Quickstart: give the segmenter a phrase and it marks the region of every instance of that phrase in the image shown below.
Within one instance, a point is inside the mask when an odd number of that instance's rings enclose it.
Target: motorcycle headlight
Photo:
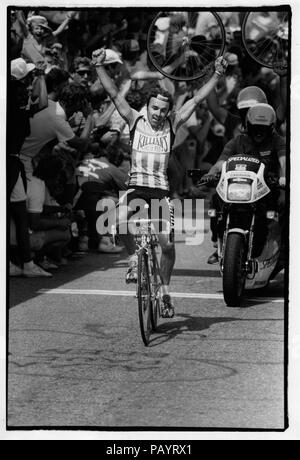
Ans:
[[[251,197],[251,184],[247,183],[230,183],[228,187],[228,200],[231,201],[250,201]]]

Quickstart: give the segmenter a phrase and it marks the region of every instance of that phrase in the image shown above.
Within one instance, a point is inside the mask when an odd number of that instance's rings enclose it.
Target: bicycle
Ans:
[[[161,310],[160,290],[162,283],[156,250],[159,244],[157,234],[153,228],[154,224],[161,224],[166,223],[166,232],[170,234],[170,222],[164,219],[142,219],[125,221],[121,221],[118,225],[134,225],[135,229],[134,233],[136,244],[136,253],[138,260],[138,274],[136,292],[136,297],[138,301],[139,322],[142,339],[146,347],[150,342],[151,333],[157,331],[158,322],[162,315]],[[113,238],[117,234],[114,226],[112,232]]]
[[[223,55],[226,47],[226,31],[221,18],[218,13],[198,10],[196,11],[161,11],[154,18],[150,26],[147,37],[147,47],[149,58],[156,69],[166,77],[179,81],[192,81],[206,76],[217,58]],[[290,34],[289,21],[290,17],[289,11],[258,11],[246,13],[241,26],[242,42],[248,55],[259,64],[265,67],[273,68],[281,61],[286,66],[289,61],[289,50]]]
[[[245,16],[242,26],[242,40],[245,48],[249,55],[259,64],[265,67],[274,68],[277,62],[289,62],[289,12],[281,11],[278,12],[274,11],[268,12],[262,11],[260,12],[248,12]]]

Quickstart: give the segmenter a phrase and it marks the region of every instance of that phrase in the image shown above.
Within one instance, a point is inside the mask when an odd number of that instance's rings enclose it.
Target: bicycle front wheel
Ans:
[[[159,270],[158,262],[155,248],[156,247],[152,246],[151,264],[152,286],[152,291],[151,314],[151,322],[153,331],[156,331],[158,323],[160,316],[160,290],[161,284]]]
[[[242,29],[242,38],[244,46],[248,54],[259,64],[265,67],[273,68],[278,62],[288,64],[289,44],[289,11],[282,11],[278,12],[274,11],[269,12],[263,11],[258,12],[251,12],[247,13],[244,19]]]
[[[152,329],[151,320],[151,293],[150,278],[148,262],[148,256],[145,250],[139,253],[138,260],[138,302],[139,320],[142,339],[145,345],[148,346]]]
[[[194,80],[205,76],[212,66],[217,57],[221,56],[224,52],[226,40],[224,26],[219,16],[215,12],[201,11],[165,11],[156,15],[151,24],[148,32],[147,41],[147,47],[150,60],[156,69],[165,76],[173,80],[186,81]]]

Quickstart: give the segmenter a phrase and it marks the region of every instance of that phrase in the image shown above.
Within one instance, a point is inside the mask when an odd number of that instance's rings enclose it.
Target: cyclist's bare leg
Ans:
[[[175,312],[174,308],[168,289],[170,282],[172,273],[175,263],[176,257],[175,250],[175,246],[174,242],[169,241],[169,236],[161,234],[159,234],[158,237],[162,252],[160,264],[160,273],[163,286],[162,287],[162,299],[163,303],[162,310],[162,316],[167,318],[171,318],[174,316]]]
[[[127,221],[133,214],[133,212],[130,207],[127,207],[123,206],[118,208],[118,214],[116,223],[116,227],[119,233],[119,235],[125,246],[129,257],[133,256],[135,253],[135,248],[136,248],[134,236],[130,233],[128,228],[128,224],[122,224],[123,221]]]
[[[175,247],[174,243],[169,241],[169,237],[163,234],[159,234],[158,237],[162,252],[160,264],[160,272],[163,284],[167,286],[169,285],[176,258],[175,251]]]
[[[129,257],[127,274],[126,275],[126,283],[137,283],[137,265],[138,261],[136,253],[136,247],[134,235],[130,232],[127,223],[123,224],[121,223],[129,220],[134,213],[130,207],[124,206],[120,206],[118,210],[116,225],[119,235],[121,239],[124,243]]]

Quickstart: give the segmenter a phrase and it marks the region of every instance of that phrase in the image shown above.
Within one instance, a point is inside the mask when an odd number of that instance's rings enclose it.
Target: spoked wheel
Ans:
[[[152,329],[151,318],[151,293],[150,278],[148,264],[148,257],[146,251],[139,252],[138,263],[138,302],[139,316],[140,328],[143,341],[147,347],[149,345],[150,337]]]
[[[174,80],[187,81],[203,77],[211,67],[217,57],[221,56],[225,48],[225,30],[222,22],[220,18],[216,13],[205,11],[165,11],[158,14],[153,20],[149,29],[147,40],[147,46],[150,59],[157,70],[167,77]]]
[[[159,270],[157,258],[154,246],[152,248],[152,259],[151,257],[152,263],[152,291],[151,314],[151,322],[153,330],[154,331],[157,329],[158,321],[160,317],[160,298],[159,291],[161,283],[160,282]]]
[[[230,307],[240,307],[245,285],[246,279],[245,263],[246,259],[246,250],[245,237],[239,233],[230,233],[227,237],[224,255],[223,282],[223,291],[225,303]]]
[[[272,12],[261,11],[259,12],[251,12],[247,13],[244,19],[242,29],[242,39],[246,50],[251,57],[259,64],[265,67],[272,68],[279,63],[284,63],[286,66],[289,61],[289,12],[285,11],[278,12],[270,11]]]

